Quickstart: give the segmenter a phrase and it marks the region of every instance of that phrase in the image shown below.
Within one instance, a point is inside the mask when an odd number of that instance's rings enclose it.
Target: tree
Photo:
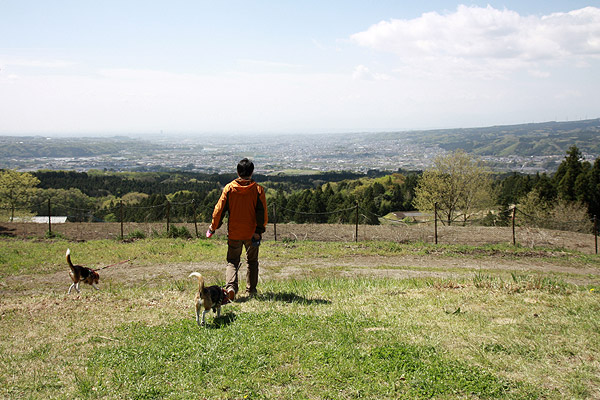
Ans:
[[[4,170],[0,172],[0,204],[9,208],[11,213],[10,219],[11,223],[14,219],[14,215],[15,209],[27,205],[30,197],[33,193],[35,187],[39,184],[39,180],[29,173],[21,173],[14,170]]]
[[[294,220],[299,223],[305,223],[309,222],[310,218],[309,213],[308,215],[309,210],[309,206],[312,199],[313,195],[312,191],[310,189],[306,189],[299,193],[298,204],[296,209],[297,213],[294,213]]]
[[[578,177],[583,171],[582,161],[583,157],[579,149],[575,146],[571,146],[567,152],[567,155],[558,168],[556,173],[553,178],[557,188],[559,196],[568,201],[573,201],[577,199],[577,194],[575,189],[575,185]]]
[[[513,174],[501,180],[496,181],[497,200],[498,204],[505,208],[518,202],[518,200],[532,190],[532,180],[530,175],[517,174],[515,171]]]
[[[69,221],[76,222],[88,221],[92,217],[94,212],[97,208],[97,204],[100,200],[92,198],[83,193],[78,189],[72,188],[68,190],[62,189],[37,189],[31,198],[31,203],[30,210],[34,212],[38,215],[47,215],[48,211],[47,205],[50,200],[52,209],[52,215],[60,215],[67,216]]]
[[[319,223],[323,223],[327,221],[326,208],[326,204],[324,200],[324,195],[321,187],[317,187],[314,191],[308,205],[308,212],[312,214],[311,219],[314,222]]]
[[[600,216],[600,158],[597,158],[594,163],[593,167],[589,174],[588,186],[589,184],[588,190],[590,194],[589,199],[589,211],[591,215]]]
[[[415,190],[414,206],[421,211],[432,212],[437,202],[438,211],[444,218],[449,225],[462,215],[464,222],[471,216],[473,212],[491,204],[491,180],[489,171],[480,160],[474,160],[461,149],[446,155],[439,156],[435,159],[433,167],[423,173]]]

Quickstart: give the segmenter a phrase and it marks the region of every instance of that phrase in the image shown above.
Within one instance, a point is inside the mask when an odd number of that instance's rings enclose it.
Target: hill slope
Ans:
[[[428,131],[414,131],[406,134],[411,141],[418,144],[432,146],[437,146],[450,151],[460,148],[468,152],[484,156],[507,156],[511,155],[524,156],[536,156],[563,155],[569,147],[575,145],[585,154],[600,154],[600,118],[582,121],[564,122],[550,122],[463,129],[447,129]]]

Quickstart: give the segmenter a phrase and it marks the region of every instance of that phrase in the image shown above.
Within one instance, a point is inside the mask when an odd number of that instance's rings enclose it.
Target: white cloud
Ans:
[[[434,12],[426,13],[415,19],[382,21],[366,30],[352,35],[350,39],[359,45],[398,55],[405,64],[413,64],[423,60],[465,63],[481,67],[491,63],[498,69],[518,69],[528,64],[552,61],[560,61],[570,58],[600,57],[600,8],[588,7],[566,13],[556,13],[545,16],[521,16],[517,12],[505,9],[499,10],[489,6],[485,8],[460,5],[455,12],[444,14]]]
[[[374,81],[389,80],[391,79],[388,75],[379,73],[371,72],[368,67],[363,65],[359,65],[355,67],[355,68],[352,76],[353,80],[369,80]]]

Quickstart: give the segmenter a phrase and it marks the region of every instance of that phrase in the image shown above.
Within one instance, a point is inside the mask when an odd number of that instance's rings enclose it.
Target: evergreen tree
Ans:
[[[589,198],[588,210],[591,215],[600,218],[600,158],[597,158],[594,163],[593,168],[589,172],[588,186]]]
[[[286,214],[287,203],[287,199],[283,190],[284,189],[279,188],[276,192],[275,196],[269,199],[268,203],[272,205],[269,208],[269,221],[280,223],[284,223],[288,221]],[[274,210],[276,210],[276,215],[272,215]]]
[[[533,183],[533,189],[537,190],[541,199],[547,202],[551,202],[555,200],[558,196],[556,188],[553,183],[552,179],[545,173],[541,174],[538,173]]]
[[[416,208],[413,202],[417,185],[418,185],[420,174],[414,173],[407,175],[402,186],[404,202],[402,210],[413,210]]]
[[[298,211],[300,192],[295,192],[290,195],[287,200],[286,208],[285,213],[281,213],[286,216],[285,217],[286,222],[290,222],[293,221],[297,222],[297,215],[296,211]]]
[[[531,177],[528,175],[517,174],[516,172],[505,178],[498,180],[495,184],[498,195],[498,199],[497,202],[504,208],[516,203],[524,196],[531,191],[533,184]]]
[[[391,185],[390,189],[386,193],[385,199],[389,201],[389,211],[384,214],[394,211],[402,211],[404,208],[404,197],[402,187],[396,183]]]
[[[215,206],[221,195],[221,189],[212,189],[206,196],[197,210],[199,216],[201,216],[201,220],[205,222],[210,222],[212,219],[212,215]]]
[[[317,223],[324,223],[327,219],[327,215],[323,214],[326,212],[326,204],[323,199],[323,193],[321,187],[317,187],[313,192],[308,206],[308,212],[314,214],[311,218],[311,221]]]
[[[582,162],[581,164],[582,154],[576,146],[572,146],[568,151],[565,159],[559,166],[553,180],[558,191],[558,195],[563,199],[569,201],[574,201],[578,198],[575,189],[575,183],[582,170]]]
[[[310,221],[310,216],[306,214],[310,211],[310,203],[312,199],[312,192],[310,189],[306,189],[301,192],[294,220],[299,223],[305,223]]]

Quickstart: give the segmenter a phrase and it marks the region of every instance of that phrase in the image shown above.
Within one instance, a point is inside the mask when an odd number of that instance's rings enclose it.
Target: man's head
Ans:
[[[240,178],[244,178],[248,179],[252,176],[254,168],[254,164],[249,159],[245,158],[238,163],[237,168],[237,172]]]

